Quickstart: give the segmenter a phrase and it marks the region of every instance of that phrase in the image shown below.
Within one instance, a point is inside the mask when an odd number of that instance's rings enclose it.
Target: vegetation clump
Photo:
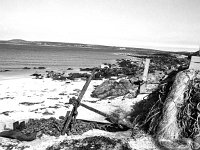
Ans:
[[[71,140],[65,140],[61,142],[58,144],[48,147],[47,150],[59,150],[64,149],[69,150],[73,149],[80,150],[115,150],[131,150],[129,144],[120,139],[111,138],[102,136],[95,136],[91,137],[87,137],[83,139]]]
[[[33,133],[40,131],[42,135],[43,134],[44,134],[52,136],[56,136],[56,137],[60,136],[62,130],[64,125],[65,119],[64,117],[60,117],[60,119],[57,119],[53,117],[52,117],[48,119],[30,119],[26,124],[25,129],[22,130],[22,133],[26,134]],[[68,130],[65,132],[69,135],[79,135],[83,134],[83,133],[93,129],[99,129],[111,132],[122,131],[129,130],[126,128],[121,129],[118,125],[114,124],[103,123],[93,122],[81,120],[76,120],[76,124],[72,127],[70,124],[69,130]]]
[[[139,127],[148,133],[156,137],[159,141],[163,139],[172,142],[165,145],[167,147],[176,147],[176,149],[182,145],[178,141],[184,141],[184,139],[189,139],[184,142],[186,142],[185,147],[190,146],[188,141],[193,141],[193,145],[200,147],[199,139],[200,139],[199,132],[200,134],[200,121],[199,123],[200,112],[199,110],[200,104],[199,100],[200,96],[200,80],[198,76],[199,72],[195,71],[186,70],[182,72],[178,72],[178,71],[162,81],[158,88],[150,94],[142,101],[137,103],[133,106],[133,110],[131,116],[131,120],[134,124],[134,125]]]

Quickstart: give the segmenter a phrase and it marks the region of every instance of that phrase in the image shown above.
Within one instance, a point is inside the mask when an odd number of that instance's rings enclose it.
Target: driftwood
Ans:
[[[167,97],[164,103],[163,114],[163,116],[161,122],[159,123],[159,127],[157,133],[157,137],[158,143],[166,148],[171,149],[190,149],[190,140],[186,140],[186,141],[185,145],[181,145],[179,142],[182,140],[181,133],[182,132],[180,127],[179,127],[177,122],[178,122],[177,118],[180,108],[184,105],[185,101],[184,94],[188,89],[189,85],[194,78],[195,76],[195,71],[193,70],[184,70],[186,71],[179,72],[176,76],[175,80]]]
[[[12,139],[16,139],[20,141],[31,141],[36,139],[37,133],[38,132],[36,132],[29,134],[24,134],[20,131],[11,130],[7,131],[0,132],[0,137],[3,137]]]
[[[0,137],[3,137],[12,139],[16,139],[20,141],[30,141],[35,140],[37,136],[37,132],[34,132],[29,134],[25,134],[22,132],[21,132],[25,127],[25,121],[22,121],[20,124],[19,121],[15,122],[13,124],[13,130],[4,131],[0,132]]]
[[[121,125],[125,126],[125,127],[133,129],[131,128],[133,128],[133,124],[131,124],[131,123],[126,121],[122,119],[120,119],[111,115],[109,115],[103,112],[89,106],[85,104],[81,103],[80,102],[80,106],[81,106],[87,109],[103,116],[107,118],[109,122],[110,121],[112,123],[118,124],[119,127],[121,127]]]

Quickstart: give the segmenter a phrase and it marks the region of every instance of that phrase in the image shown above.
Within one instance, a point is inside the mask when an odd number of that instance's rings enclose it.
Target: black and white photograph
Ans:
[[[0,150],[200,150],[200,0],[0,0]]]

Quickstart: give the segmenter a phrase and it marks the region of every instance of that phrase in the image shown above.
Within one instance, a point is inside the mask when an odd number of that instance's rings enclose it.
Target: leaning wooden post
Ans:
[[[109,119],[110,122],[114,123],[119,125],[120,128],[120,125],[123,125],[129,128],[133,128],[133,124],[130,123],[121,119],[119,119],[113,116],[107,114],[103,112],[89,106],[85,104],[81,103],[80,105],[85,108],[96,113],[105,117],[108,119]]]
[[[96,69],[94,69],[87,81],[82,89],[80,94],[77,99],[75,99],[76,101],[70,114],[68,118],[67,117],[67,122],[65,123],[62,131],[61,134],[64,135],[70,124],[73,120],[73,124],[75,123],[76,117],[78,113],[77,110],[78,106],[79,107],[81,100],[83,97],[93,77],[95,73]]]
[[[179,109],[185,102],[184,97],[184,92],[188,90],[189,85],[192,79],[194,79],[195,75],[195,71],[193,70],[186,70],[182,71],[177,74],[174,82],[171,89],[172,89],[168,95],[164,104],[163,113],[163,117],[159,125],[158,131],[157,134],[157,139],[160,144],[165,147],[171,149],[169,148],[173,148],[174,143],[175,143],[179,140],[180,140],[181,129],[178,125],[177,121],[177,117]],[[178,147],[175,148],[178,149]]]
[[[64,121],[64,124],[62,129],[61,134],[64,135],[66,131],[68,126],[69,126],[69,122],[67,126],[67,120],[69,119],[70,111],[67,111]]]
[[[151,60],[146,58],[144,71],[143,74],[142,80],[143,82],[141,86],[140,87],[140,93],[146,93],[146,89],[147,83],[146,84],[147,80],[149,67],[150,61]]]

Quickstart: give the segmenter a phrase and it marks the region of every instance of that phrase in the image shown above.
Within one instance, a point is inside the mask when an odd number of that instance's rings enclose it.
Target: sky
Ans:
[[[33,41],[53,41],[92,44],[97,44],[134,47],[149,47],[149,48],[182,50],[187,49],[191,51],[199,50],[200,40],[200,0],[0,0],[0,40],[21,39]]]

